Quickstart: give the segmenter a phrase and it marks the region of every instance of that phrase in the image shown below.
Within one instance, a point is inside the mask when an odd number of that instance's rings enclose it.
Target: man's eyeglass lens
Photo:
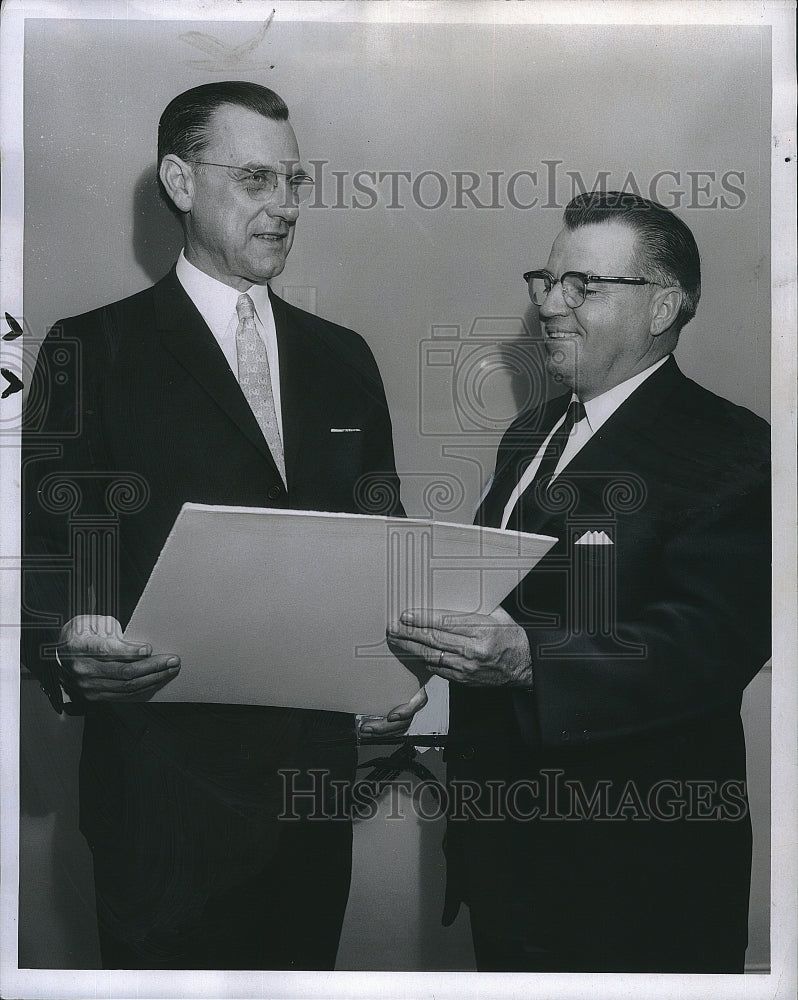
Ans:
[[[278,189],[278,176],[286,176],[275,171],[267,170],[259,170],[244,177],[243,182],[246,192],[258,200],[266,200]],[[311,178],[304,175],[289,178],[287,188],[290,199],[294,202],[301,203],[307,200],[312,193],[313,185]]]
[[[586,295],[586,284],[584,280],[578,273],[566,272],[561,278],[563,299],[570,308],[577,308],[584,303]],[[546,274],[534,273],[529,276],[528,283],[530,298],[536,306],[542,306],[556,281]]]
[[[287,183],[288,201],[292,204],[298,204],[307,200],[313,190],[313,181],[311,177],[303,173],[291,175],[267,168],[251,169],[234,165],[217,163],[206,161],[193,160],[192,162],[201,166],[221,168],[236,172],[240,175],[238,179],[248,194],[254,199],[260,201],[267,201],[274,193],[278,187],[280,177],[286,177]]]

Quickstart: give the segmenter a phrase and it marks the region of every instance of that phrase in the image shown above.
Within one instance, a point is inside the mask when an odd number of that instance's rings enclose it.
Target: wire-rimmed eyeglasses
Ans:
[[[277,189],[279,176],[287,179],[287,189],[292,204],[299,204],[307,200],[313,190],[313,179],[303,172],[293,174],[276,170],[270,167],[259,167],[251,168],[227,164],[214,163],[206,161],[192,160],[193,164],[223,168],[238,172],[241,176],[237,177],[251,197],[258,201],[267,201]]]
[[[561,283],[563,298],[567,306],[574,309],[579,308],[584,302],[587,295],[595,294],[595,290],[589,289],[587,285],[594,282],[636,285],[657,284],[661,283],[640,277],[597,275],[574,271],[566,271],[558,279],[546,269],[527,271],[523,276],[527,284],[531,300],[537,306],[542,306],[555,284]]]

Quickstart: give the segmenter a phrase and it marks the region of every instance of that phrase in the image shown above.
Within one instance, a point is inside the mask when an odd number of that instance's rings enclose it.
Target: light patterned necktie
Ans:
[[[238,376],[240,387],[256,418],[284,482],[287,483],[282,442],[280,436],[272,387],[269,362],[266,347],[255,326],[253,301],[248,294],[243,293],[238,297],[236,309],[239,321],[236,333]]]

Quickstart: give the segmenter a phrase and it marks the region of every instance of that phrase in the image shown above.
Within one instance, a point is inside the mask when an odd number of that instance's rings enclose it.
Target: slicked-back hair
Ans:
[[[674,324],[676,333],[694,317],[701,293],[700,255],[691,230],[680,218],[667,208],[633,193],[612,191],[595,191],[579,194],[567,205],[564,215],[564,226],[572,231],[585,226],[615,222],[628,226],[636,234],[637,250],[637,261],[643,276],[667,286],[678,286],[683,293],[681,306]]]
[[[217,109],[225,105],[232,105],[246,108],[272,120],[287,121],[289,116],[288,108],[280,96],[270,89],[255,83],[240,81],[220,81],[195,87],[175,97],[168,105],[161,116],[158,128],[158,162],[159,168],[164,155],[172,153],[187,161],[200,156],[209,143],[208,128],[210,118]]]

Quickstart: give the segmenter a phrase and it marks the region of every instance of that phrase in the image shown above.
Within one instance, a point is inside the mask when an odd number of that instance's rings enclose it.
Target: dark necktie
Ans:
[[[546,448],[545,453],[530,485],[541,483],[547,489],[573,429],[586,415],[584,404],[578,399],[572,399],[566,412],[564,421],[553,435]]]
[[[566,412],[563,422],[554,433],[549,441],[537,470],[532,479],[527,483],[510,510],[505,527],[509,530],[532,530],[522,527],[527,519],[522,512],[522,508],[528,512],[536,508],[533,499],[535,488],[539,483],[546,491],[571,433],[578,422],[586,417],[585,405],[577,399],[572,399]],[[537,453],[535,452],[516,465],[516,470],[513,477],[516,487],[524,481],[525,474]],[[505,512],[512,496],[513,489],[504,505]],[[504,524],[503,513],[498,523]]]

